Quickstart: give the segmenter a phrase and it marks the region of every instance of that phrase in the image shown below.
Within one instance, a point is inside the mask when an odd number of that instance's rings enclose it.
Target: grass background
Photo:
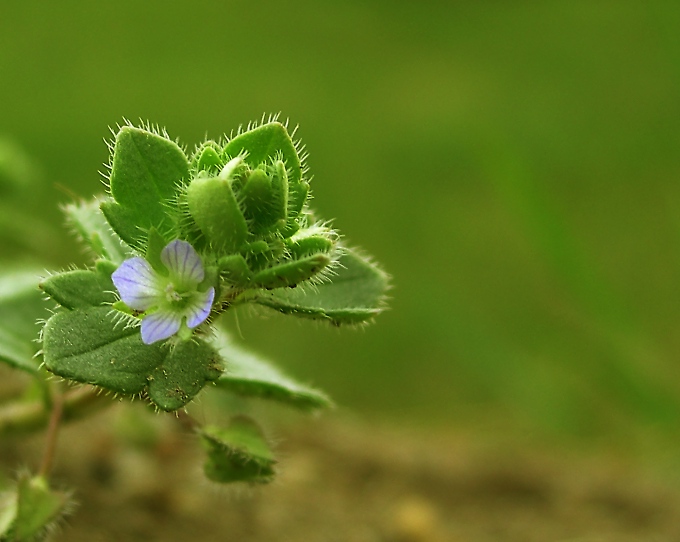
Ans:
[[[261,1],[145,1],[87,2],[59,0],[52,2],[0,2],[0,135],[21,145],[41,170],[43,188],[24,197],[27,212],[49,224],[38,232],[46,267],[84,261],[65,231],[55,203],[100,192],[108,129],[125,118],[157,122],[191,148],[206,136],[214,138],[266,113],[279,112],[296,124],[310,154],[315,208],[356,244],[375,256],[394,277],[391,310],[365,331],[339,331],[274,315],[263,320],[242,313],[237,320],[245,342],[303,378],[327,390],[344,407],[370,417],[420,425],[462,425],[520,434],[630,441],[631,435],[675,437],[680,413],[680,39],[680,9],[675,2],[594,1],[507,2]],[[21,246],[6,242],[3,260],[15,258]]]

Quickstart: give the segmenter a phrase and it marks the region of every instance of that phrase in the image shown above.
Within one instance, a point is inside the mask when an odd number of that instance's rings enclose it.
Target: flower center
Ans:
[[[169,282],[165,289],[165,296],[168,303],[174,308],[180,309],[185,307],[192,292],[178,292],[176,287],[174,283]]]

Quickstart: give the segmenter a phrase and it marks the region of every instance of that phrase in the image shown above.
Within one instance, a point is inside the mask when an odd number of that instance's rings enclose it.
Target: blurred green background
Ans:
[[[391,309],[364,331],[337,330],[272,314],[264,319],[242,312],[237,319],[244,342],[330,393],[341,406],[365,417],[421,425],[460,425],[529,434],[605,438],[633,434],[675,435],[680,414],[680,9],[677,2],[588,1],[512,2],[263,1],[143,1],[89,2],[60,0],[52,2],[0,2],[0,137],[11,138],[33,158],[43,177],[43,190],[23,196],[32,213],[50,225],[36,232],[47,268],[85,260],[66,232],[55,203],[100,192],[108,129],[125,119],[157,122],[190,147],[275,111],[290,119],[310,153],[315,208],[345,234],[350,243],[374,255],[393,276]],[[21,248],[11,243],[4,247],[4,261],[14,258]]]

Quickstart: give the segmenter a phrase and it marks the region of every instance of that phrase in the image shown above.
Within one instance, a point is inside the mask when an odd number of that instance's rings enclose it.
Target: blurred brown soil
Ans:
[[[157,437],[144,445],[114,436],[115,414],[108,413],[66,428],[61,435],[56,481],[76,489],[77,508],[53,538],[58,542],[216,541],[355,542],[579,542],[680,541],[680,486],[651,475],[644,467],[610,455],[554,453],[497,445],[449,431],[426,432],[371,426],[330,415],[278,426],[275,444],[279,461],[279,476],[270,486],[226,488],[207,482],[201,472],[201,451],[195,440],[171,420],[163,423]],[[31,465],[40,446],[37,440],[26,445],[3,441],[0,448],[3,466],[22,460]]]

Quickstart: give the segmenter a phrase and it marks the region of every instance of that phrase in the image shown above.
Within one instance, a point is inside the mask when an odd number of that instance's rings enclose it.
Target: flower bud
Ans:
[[[264,168],[259,167],[251,172],[239,193],[239,198],[242,203],[245,217],[249,222],[250,230],[254,233],[263,233],[271,230],[277,226],[284,227],[287,216],[287,203],[288,189],[285,168],[271,166]]]
[[[248,233],[247,223],[241,211],[231,186],[231,177],[237,173],[241,158],[236,158],[225,165],[218,177],[208,177],[200,175],[191,181],[186,193],[189,210],[196,224],[207,240],[211,248],[219,254],[229,254],[236,253],[246,240]]]

